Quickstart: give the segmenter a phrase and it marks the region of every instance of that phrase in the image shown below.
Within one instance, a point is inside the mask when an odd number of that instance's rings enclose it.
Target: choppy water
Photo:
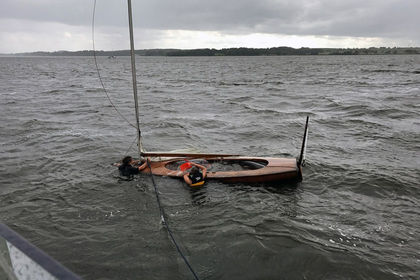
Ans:
[[[169,224],[200,279],[414,279],[420,276],[420,192],[419,186],[420,92],[420,56],[324,56],[318,57],[237,57],[189,58],[137,57],[143,139],[146,150],[172,150],[186,148],[197,151],[237,153],[264,156],[298,156],[306,114],[311,117],[306,166],[303,183],[266,187],[209,182],[201,191],[192,192],[180,181],[167,178],[156,178]],[[1,154],[0,175],[0,220],[41,248],[85,279],[187,279],[192,278],[160,223],[159,212],[150,178],[142,175],[133,181],[119,181],[113,163],[126,153],[135,138],[135,130],[117,115],[101,89],[92,58],[86,57],[21,57],[17,58],[0,58],[0,127]],[[129,120],[134,123],[134,114],[129,59],[120,57],[116,59],[99,58],[101,73],[112,100]],[[134,144],[130,153],[137,154]]]

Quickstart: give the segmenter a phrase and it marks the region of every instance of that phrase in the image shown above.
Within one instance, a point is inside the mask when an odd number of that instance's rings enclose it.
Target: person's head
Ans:
[[[198,167],[194,166],[193,166],[190,171],[190,174],[195,174],[200,173],[200,169]]]
[[[131,163],[132,159],[132,158],[131,156],[127,156],[122,159],[122,163],[123,165],[127,165]]]

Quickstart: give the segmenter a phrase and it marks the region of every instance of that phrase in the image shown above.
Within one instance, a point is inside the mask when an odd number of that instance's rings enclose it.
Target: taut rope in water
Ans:
[[[117,108],[113,103],[105,87],[101,77],[97,62],[96,56],[94,34],[94,28],[96,5],[96,0],[94,0],[94,4],[92,20],[92,36],[93,52],[95,64],[98,76],[103,89],[111,105],[116,111],[120,116],[123,119],[131,126],[135,128],[138,132],[138,139],[139,153],[141,158],[142,145],[141,144],[141,132],[139,126],[139,121],[137,99],[136,89],[134,89],[135,95],[136,110],[136,114],[137,126],[132,124],[121,114]],[[156,184],[154,178],[150,164],[149,160],[146,159],[154,189],[158,206],[160,211],[161,221],[168,233],[179,254],[182,258],[192,274],[193,274],[195,280],[199,279],[192,267],[183,253],[176,240],[171,229],[166,221],[164,209],[161,204],[158,189]],[[131,26],[131,1],[128,1],[129,5],[129,10],[130,24]],[[135,70],[135,64],[133,61],[133,52],[134,46],[132,46],[132,66]],[[133,87],[136,87],[136,81],[134,73],[133,76]],[[127,151],[126,154],[128,153],[135,141],[133,141]],[[130,36],[132,36],[132,31],[130,31]]]
[[[157,186],[155,182],[150,163],[148,159],[146,159],[148,167],[150,171],[150,174],[152,182],[154,187],[156,198],[160,213],[162,223],[166,229],[179,254],[183,259],[185,263],[194,277],[194,279],[198,280],[199,279],[197,275],[190,264],[185,256],[177,243],[175,238],[168,224],[165,219],[165,213],[163,208],[161,204],[158,190]]]

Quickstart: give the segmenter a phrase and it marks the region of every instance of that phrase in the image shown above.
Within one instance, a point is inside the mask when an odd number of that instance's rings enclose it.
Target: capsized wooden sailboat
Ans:
[[[187,161],[197,161],[204,164],[208,168],[206,180],[218,180],[227,183],[272,183],[293,180],[299,181],[302,180],[302,168],[305,162],[306,143],[308,132],[308,125],[309,117],[307,117],[302,145],[301,153],[298,159],[292,158],[254,157],[249,157],[230,154],[173,153],[157,152],[143,152],[142,157],[152,157],[155,159],[150,162],[150,168],[146,168],[141,172],[161,176],[167,176],[177,178],[182,178],[185,172],[179,167]],[[163,157],[165,159],[158,159]]]
[[[218,180],[227,183],[264,183],[277,182],[289,180],[301,180],[302,176],[301,167],[297,165],[296,159],[280,158],[246,157],[238,157],[234,156],[226,157],[222,157],[215,155],[210,158],[200,157],[201,160],[206,160],[208,169],[206,179],[207,180]],[[150,161],[151,171],[147,168],[142,171],[144,173],[150,173],[160,176],[167,176],[177,178],[182,178],[185,172],[178,168],[176,169],[169,167],[174,165],[174,163],[182,163],[186,158],[176,158],[159,161]],[[242,170],[230,170],[226,171],[220,170],[212,170],[212,164],[231,165],[237,165],[242,167]]]
[[[141,137],[139,113],[136,74],[134,45],[132,21],[131,0],[127,0],[128,4],[128,9],[130,40],[130,48],[132,72],[133,89],[138,137],[139,158],[154,157],[149,163],[147,167],[140,172],[161,176],[167,176],[177,178],[183,178],[184,172],[179,167],[188,160],[196,160],[204,161],[208,167],[206,180],[219,180],[228,183],[262,183],[279,182],[287,180],[302,180],[302,167],[305,161],[305,155],[309,116],[307,116],[301,152],[298,159],[292,158],[251,157],[228,154],[190,154],[178,153],[156,152],[144,152],[142,145]],[[219,165],[233,167],[234,166],[239,167],[234,169],[218,168],[214,167]]]

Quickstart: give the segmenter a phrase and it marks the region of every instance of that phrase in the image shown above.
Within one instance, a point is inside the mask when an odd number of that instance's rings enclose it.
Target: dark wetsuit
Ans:
[[[193,185],[194,184],[195,184],[199,182],[203,181],[203,174],[201,172],[197,172],[193,174],[190,173],[188,176],[190,179]]]
[[[139,174],[139,169],[130,165],[122,165],[118,167],[120,168],[119,169],[120,175],[129,177],[136,174]]]

